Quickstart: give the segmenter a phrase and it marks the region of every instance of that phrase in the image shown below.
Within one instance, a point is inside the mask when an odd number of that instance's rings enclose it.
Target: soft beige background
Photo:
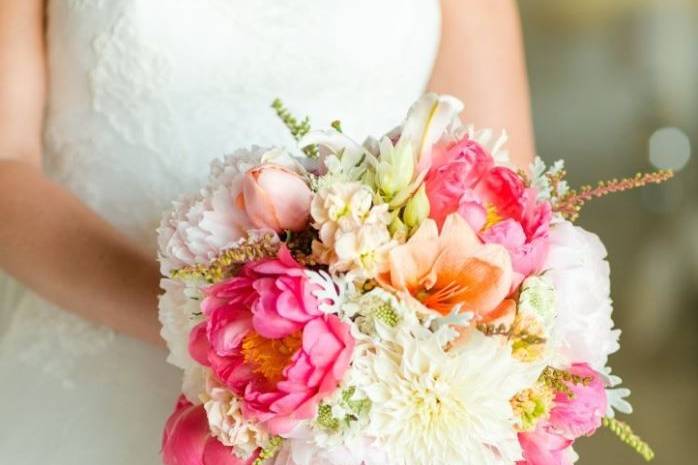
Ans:
[[[613,367],[631,389],[635,414],[626,418],[636,431],[652,443],[657,454],[656,465],[698,465],[698,78],[698,0],[521,0],[539,153],[547,161],[565,157],[574,184],[590,182],[605,177],[620,177],[651,168],[649,141],[653,133],[664,126],[678,128],[656,146],[654,160],[660,165],[681,165],[686,153],[686,136],[691,144],[691,158],[671,184],[638,192],[620,194],[590,204],[579,219],[581,225],[599,234],[610,250],[616,323],[623,331],[621,351],[610,359]],[[594,438],[579,440],[580,465],[630,465],[644,463],[641,457],[602,430]]]

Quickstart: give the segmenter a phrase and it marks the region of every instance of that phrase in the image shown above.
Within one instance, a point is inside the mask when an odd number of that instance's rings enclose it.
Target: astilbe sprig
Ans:
[[[633,431],[631,427],[626,423],[611,417],[603,417],[603,425],[611,431],[623,442],[631,447],[647,461],[653,460],[655,453],[649,445],[637,435]]]
[[[556,392],[564,393],[569,398],[573,398],[574,394],[567,384],[570,383],[577,385],[581,384],[587,386],[593,381],[591,377],[583,377],[573,374],[568,371],[548,366],[543,371],[541,375],[540,380]]]
[[[633,177],[604,181],[600,181],[596,186],[586,185],[577,190],[572,189],[563,195],[558,197],[553,204],[553,209],[567,219],[574,222],[578,217],[581,209],[585,203],[592,199],[603,197],[611,193],[620,192],[645,186],[651,184],[659,184],[668,180],[674,176],[672,170],[660,170],[655,172],[645,173],[638,173]],[[554,179],[550,179],[550,184],[554,189],[564,177],[566,172],[562,171]],[[555,197],[555,191],[552,196]]]
[[[233,247],[225,250],[216,258],[208,264],[202,264],[184,267],[176,270],[171,273],[172,278],[181,280],[190,279],[203,280],[209,283],[217,282],[228,276],[233,275],[241,265],[248,262],[276,256],[279,249],[279,243],[275,239],[274,234],[266,234],[258,238],[248,239]]]
[[[277,115],[288,129],[295,140],[299,140],[308,133],[311,129],[309,117],[307,116],[299,122],[297,118],[293,116],[280,99],[276,98],[272,103],[271,107],[274,109]],[[311,158],[316,158],[318,155],[318,149],[317,145],[309,145],[303,149],[304,153]]]

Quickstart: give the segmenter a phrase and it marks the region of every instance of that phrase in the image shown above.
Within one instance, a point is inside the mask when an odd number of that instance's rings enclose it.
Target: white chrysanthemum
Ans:
[[[606,249],[597,236],[566,221],[562,221],[552,226],[550,236],[550,249],[545,266],[546,274],[553,282],[555,290],[557,316],[552,333],[552,345],[558,366],[565,367],[574,362],[587,362],[598,371],[603,371],[609,355],[618,350],[620,331],[613,329],[612,310],[612,302],[610,296],[610,269],[606,257]]]
[[[515,421],[510,400],[516,393],[533,385],[542,370],[540,365],[524,364],[514,359],[508,347],[495,340],[474,332],[466,345],[447,351],[443,350],[445,333],[450,329],[445,328],[435,333],[425,333],[418,336],[404,332],[398,334],[397,343],[376,344],[372,350],[355,357],[354,368],[357,372],[355,379],[372,402],[366,434],[377,438],[379,445],[385,448],[392,465],[444,465],[448,464],[477,465],[510,464],[521,458],[521,450],[514,427]]]
[[[347,272],[358,278],[372,278],[382,271],[387,261],[387,254],[393,243],[388,228],[391,218],[387,205],[373,205],[373,193],[369,187],[357,182],[335,184],[321,189],[314,198],[311,205],[311,214],[314,221],[314,226],[319,232],[320,242],[314,244],[314,250],[324,262],[328,263],[332,272]]]
[[[203,397],[204,405],[211,434],[226,446],[233,447],[236,455],[243,460],[249,458],[258,448],[264,448],[269,444],[270,436],[268,432],[257,424],[249,421],[243,415],[241,409],[242,403],[236,396],[226,389],[209,380],[206,393]]]

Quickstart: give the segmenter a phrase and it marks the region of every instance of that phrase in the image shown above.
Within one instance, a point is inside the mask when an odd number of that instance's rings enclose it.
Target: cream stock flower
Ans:
[[[348,272],[352,277],[365,279],[374,277],[385,270],[388,252],[394,245],[388,227],[391,219],[387,204],[373,205],[373,192],[367,186],[355,182],[350,183],[339,183],[322,189],[315,196],[311,205],[311,214],[319,233],[320,242],[314,243],[314,251],[324,263],[329,264],[332,272]]]

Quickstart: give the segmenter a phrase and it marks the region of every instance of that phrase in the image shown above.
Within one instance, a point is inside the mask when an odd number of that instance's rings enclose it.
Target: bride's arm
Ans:
[[[429,88],[433,91],[452,94],[460,98],[465,104],[464,119],[478,127],[508,130],[510,137],[509,150],[513,160],[519,167],[526,168],[534,155],[534,145],[530,111],[530,102],[518,11],[514,0],[441,0],[442,16],[442,39]]]
[[[44,34],[44,0],[0,0],[0,267],[48,299],[87,318],[104,323],[118,330],[151,342],[159,342],[156,303],[158,288],[158,267],[151,253],[136,247],[64,189],[43,176],[40,165],[42,147],[41,139],[46,80]]]

